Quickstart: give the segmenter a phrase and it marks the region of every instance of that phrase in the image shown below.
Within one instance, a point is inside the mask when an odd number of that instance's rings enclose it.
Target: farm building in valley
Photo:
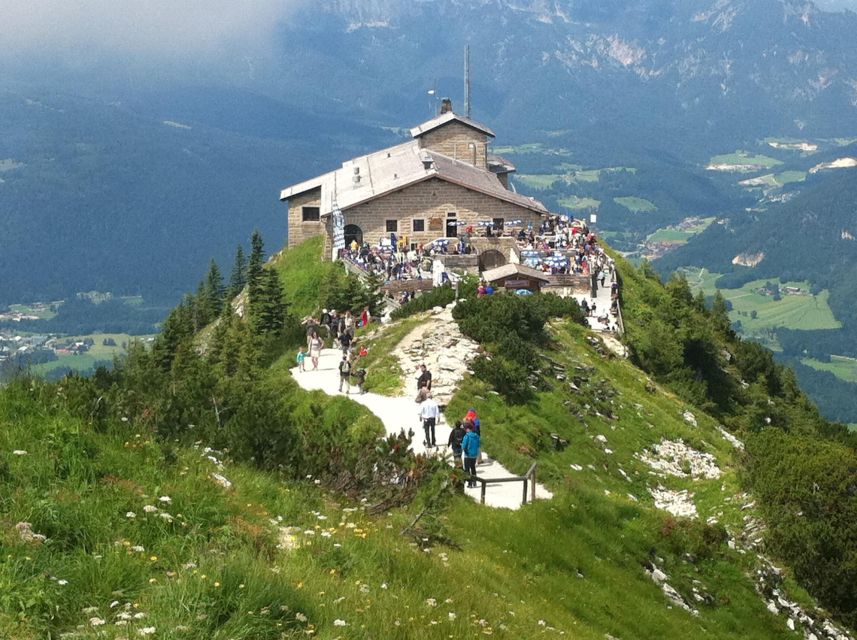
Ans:
[[[282,190],[280,199],[288,203],[288,246],[295,246],[308,237],[323,235],[325,239],[325,256],[329,259],[336,257],[339,248],[352,242],[376,244],[390,239],[392,234],[411,245],[423,244],[442,238],[457,238],[467,228],[500,229],[509,234],[531,225],[536,228],[549,212],[541,202],[509,190],[508,175],[516,169],[503,159],[490,155],[489,144],[494,135],[490,128],[454,113],[450,102],[445,100],[438,116],[410,130],[413,140],[347,161],[338,169]]]

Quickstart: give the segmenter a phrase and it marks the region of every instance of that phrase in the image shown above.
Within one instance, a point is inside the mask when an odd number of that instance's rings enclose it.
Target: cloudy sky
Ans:
[[[70,55],[83,58],[111,52],[122,56],[170,59],[213,55],[238,47],[264,46],[278,25],[287,18],[299,0],[3,0],[0,21],[0,56],[35,56]]]

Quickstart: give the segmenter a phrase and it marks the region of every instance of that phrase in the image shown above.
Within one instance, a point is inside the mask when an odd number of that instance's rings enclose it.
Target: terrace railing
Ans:
[[[486,478],[476,475],[475,480],[481,484],[480,503],[485,505],[487,488],[487,484],[500,484],[512,482],[522,482],[522,504],[527,504],[528,500],[532,501],[536,501],[536,477],[537,463],[533,463],[528,470],[523,476],[512,476],[501,478]]]

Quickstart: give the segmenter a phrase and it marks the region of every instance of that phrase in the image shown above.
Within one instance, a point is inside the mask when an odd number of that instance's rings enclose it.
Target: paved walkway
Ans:
[[[601,288],[600,283],[597,289],[597,297],[593,298],[588,294],[575,294],[578,303],[582,303],[585,299],[590,307],[595,303],[597,312],[596,316],[589,316],[587,320],[591,329],[598,332],[604,331],[604,327],[602,323],[598,322],[597,315],[602,315],[605,310],[609,311],[612,303],[611,288],[611,281],[609,277],[605,281],[605,286]],[[610,321],[611,325],[616,325],[616,317],[610,316]]]
[[[347,396],[365,406],[381,420],[387,433],[396,434],[402,429],[414,431],[411,444],[415,453],[428,453],[423,441],[424,433],[418,415],[419,406],[412,397],[389,397],[371,393],[355,394]],[[341,359],[341,351],[334,349],[325,349],[322,353],[317,371],[310,371],[311,364],[308,357],[306,363],[308,370],[302,373],[295,368],[290,372],[301,387],[308,390],[320,390],[330,395],[340,395],[338,365]],[[486,505],[499,508],[519,509],[521,505],[524,486],[519,482],[497,484],[487,484]],[[446,445],[451,429],[442,415],[436,431],[438,447],[427,450],[430,454],[446,456],[451,461],[451,453]],[[487,463],[477,466],[478,475],[487,479],[515,476],[496,461],[488,458],[483,454]],[[537,499],[550,499],[553,495],[544,487],[537,483],[536,493]],[[480,501],[481,489],[481,484],[474,489],[465,489],[466,493],[476,501]]]

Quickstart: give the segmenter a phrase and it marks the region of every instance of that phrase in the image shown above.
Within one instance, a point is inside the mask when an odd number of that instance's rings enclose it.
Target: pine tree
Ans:
[[[216,262],[213,258],[210,262],[209,270],[204,282],[206,313],[208,323],[216,318],[223,307],[225,291],[222,274]]]
[[[247,261],[244,251],[240,243],[236,250],[235,259],[230,277],[229,287],[227,295],[229,300],[233,299],[241,293],[247,282],[247,272],[248,268]]]
[[[251,252],[248,263],[247,272],[247,283],[250,288],[251,299],[253,291],[260,283],[264,261],[264,245],[262,237],[258,231],[254,231],[251,240]]]

